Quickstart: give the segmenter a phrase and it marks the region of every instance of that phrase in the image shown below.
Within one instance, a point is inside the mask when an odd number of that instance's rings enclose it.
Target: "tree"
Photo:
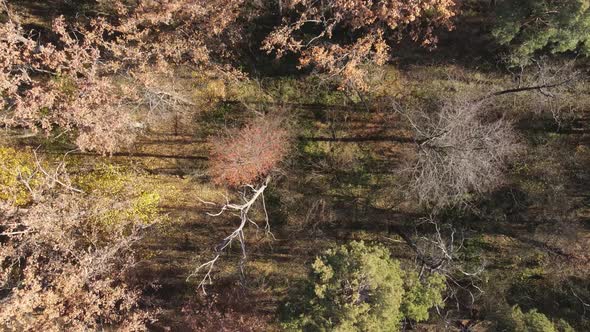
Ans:
[[[263,44],[263,49],[270,53],[275,51],[278,58],[290,51],[298,55],[301,67],[313,66],[332,75],[341,77],[344,81],[343,86],[362,90],[366,88],[364,81],[364,71],[359,67],[366,63],[384,64],[388,59],[390,43],[408,35],[415,41],[420,41],[424,46],[432,47],[438,42],[433,32],[436,27],[452,28],[452,19],[456,12],[455,0],[422,0],[418,1],[396,0],[342,0],[330,1],[296,0],[287,2],[279,9],[284,22],[268,35]]]
[[[539,51],[548,51],[552,53],[560,53],[575,51],[585,56],[590,55],[590,2],[586,0],[506,0],[498,3],[496,25],[492,33],[498,43],[510,47],[512,63],[528,63],[528,59]]]
[[[445,288],[444,279],[439,275],[433,275],[421,281],[416,274],[411,272],[407,273],[400,268],[399,262],[391,259],[388,250],[380,246],[368,246],[361,242],[352,242],[327,251],[316,259],[312,266],[312,271],[304,293],[294,295],[299,298],[284,304],[283,322],[285,328],[289,330],[322,331],[394,331],[399,329],[404,318],[420,321],[428,319],[428,310],[434,306],[441,306],[443,302],[441,294]]]
[[[132,212],[138,210],[133,201],[125,201],[86,194],[71,186],[71,182],[61,162],[54,170],[46,168],[36,157],[27,158],[26,165],[35,171],[30,174],[42,174],[34,178],[22,172],[15,177],[31,192],[32,201],[24,208],[19,208],[0,198],[0,239],[0,284],[3,290],[0,312],[0,328],[9,331],[38,330],[69,330],[74,331],[101,330],[107,328],[135,331],[147,330],[146,324],[153,319],[152,314],[140,308],[141,292],[130,284],[126,276],[128,271],[135,266],[133,246],[142,236],[143,230],[154,223],[155,219],[145,220],[137,213]],[[105,218],[118,216],[114,223],[105,223]]]
[[[420,111],[413,117],[407,116],[416,136],[417,156],[411,170],[413,174],[412,189],[420,202],[436,208],[467,203],[475,195],[486,193],[502,184],[505,165],[519,149],[518,138],[510,123],[504,118],[494,118],[486,113],[489,109],[490,99],[486,98],[478,100],[464,100],[457,98],[440,103],[433,111]]]
[[[507,329],[511,331],[520,332],[573,332],[574,330],[568,323],[563,320],[559,320],[557,323],[553,323],[547,316],[539,312],[535,309],[532,309],[524,313],[519,306],[513,306],[508,316],[504,318],[505,320],[498,325],[498,328],[505,330]]]
[[[210,171],[214,183],[237,187],[253,183],[265,177],[286,155],[289,149],[291,137],[289,132],[283,125],[283,117],[257,117],[249,121],[243,128],[227,130],[223,135],[213,137],[208,141],[212,147],[210,163]]]
[[[76,37],[69,34],[65,20],[61,17],[52,24],[52,31],[56,36],[56,41],[40,44],[33,35],[27,34],[17,22],[11,21],[0,25],[0,125],[10,127],[25,128],[50,134],[58,127],[65,133],[73,134],[79,147],[85,150],[96,150],[100,152],[111,152],[119,146],[128,143],[133,135],[130,126],[130,114],[122,109],[122,97],[112,79],[102,75],[100,46],[91,38],[86,38],[81,41]],[[97,29],[96,34],[104,33],[104,29]]]
[[[0,0],[7,15],[0,29],[0,126],[25,129],[50,135],[70,136],[80,149],[111,153],[129,144],[136,134],[138,115],[130,110],[174,107],[180,104],[193,105],[190,99],[177,93],[164,84],[158,84],[159,77],[172,77],[175,68],[185,66],[194,70],[214,69],[218,72],[243,76],[233,65],[248,42],[247,28],[254,20],[267,14],[268,6],[260,2],[243,0],[205,1],[139,1],[107,0],[101,2],[91,16],[57,18],[48,32],[25,31],[4,0]],[[361,65],[367,61],[382,64],[387,60],[389,39],[395,39],[405,28],[409,28],[411,37],[418,40],[422,35],[424,44],[434,44],[433,27],[442,25],[450,29],[454,0],[390,1],[304,1],[290,1],[279,15],[286,21],[267,36],[263,48],[269,52],[276,51],[278,55],[291,50],[301,55],[301,66],[312,65],[345,79],[347,86],[363,89]],[[308,41],[306,36],[308,28],[320,32]],[[350,38],[343,37],[349,28],[353,32]]]
[[[227,210],[239,213],[240,222],[237,228],[227,236],[223,240],[215,249],[215,255],[213,259],[197,267],[194,272],[189,275],[187,279],[197,275],[203,268],[207,271],[197,287],[205,291],[204,287],[206,282],[212,282],[211,275],[214,265],[225,251],[237,240],[242,252],[241,268],[246,261],[246,247],[244,231],[246,224],[251,223],[258,229],[259,225],[251,219],[249,213],[257,202],[261,202],[265,222],[264,229],[266,233],[271,236],[269,219],[265,203],[264,193],[271,180],[271,173],[285,157],[290,148],[291,139],[290,133],[283,125],[284,118],[267,116],[256,118],[248,122],[243,128],[230,130],[222,136],[217,136],[209,141],[213,147],[210,167],[214,182],[234,188],[243,188],[241,194],[242,204],[232,203],[226,196],[226,203],[222,205],[218,213],[206,213],[214,217],[222,215]],[[215,202],[207,202],[197,198],[204,204],[215,206]]]
[[[421,280],[419,274],[413,271],[406,272],[404,289],[406,289],[401,308],[405,318],[417,322],[425,321],[429,319],[429,310],[435,306],[442,307],[445,303],[441,292],[446,289],[445,278],[442,274],[435,273],[428,276]]]
[[[399,233],[416,255],[415,260],[418,264],[420,272],[419,277],[423,275],[440,275],[447,284],[447,303],[453,298],[458,306],[472,306],[483,292],[481,288],[483,282],[481,276],[485,270],[486,262],[482,257],[476,266],[465,257],[465,251],[467,240],[464,230],[458,230],[451,225],[442,223],[431,216],[414,222],[414,235]],[[462,295],[466,295],[470,301],[464,301]]]
[[[206,1],[141,1],[131,4],[126,1],[112,0],[101,2],[105,10],[93,17],[70,21],[61,16],[54,21],[46,36],[38,31],[25,31],[4,0],[0,0],[0,11],[6,11],[7,21],[0,24],[0,125],[4,127],[29,129],[35,133],[69,135],[80,149],[109,153],[128,145],[135,136],[134,124],[138,117],[133,110],[140,108],[153,109],[153,101],[156,97],[161,105],[191,104],[190,99],[167,90],[154,78],[172,75],[175,66],[218,68],[212,59],[227,59],[232,52],[241,49],[231,43],[241,41],[240,24],[235,23],[243,14],[242,1],[228,0],[222,3]],[[230,71],[226,65],[223,70]]]

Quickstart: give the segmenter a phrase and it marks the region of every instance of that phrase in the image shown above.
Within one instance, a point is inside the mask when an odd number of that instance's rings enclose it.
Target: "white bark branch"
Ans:
[[[247,223],[251,223],[255,225],[258,230],[260,228],[258,224],[249,218],[249,213],[254,203],[260,199],[262,200],[262,205],[265,217],[265,232],[273,237],[270,231],[270,225],[263,194],[269,183],[271,177],[267,177],[263,183],[258,188],[250,185],[246,186],[253,193],[248,197],[244,192],[243,197],[245,202],[241,204],[230,203],[226,197],[226,202],[217,213],[207,213],[207,215],[215,217],[220,215],[229,210],[239,212],[240,223],[236,229],[223,239],[223,240],[215,249],[216,254],[214,258],[200,265],[187,277],[187,281],[191,278],[197,276],[201,271],[206,269],[205,274],[200,281],[197,288],[202,290],[206,295],[205,285],[212,283],[212,271],[215,264],[232,243],[236,241],[239,243],[242,253],[242,258],[240,263],[240,267],[243,271],[243,265],[246,259],[246,255],[244,229]],[[207,205],[214,205],[215,203],[205,201],[199,198],[196,199]]]

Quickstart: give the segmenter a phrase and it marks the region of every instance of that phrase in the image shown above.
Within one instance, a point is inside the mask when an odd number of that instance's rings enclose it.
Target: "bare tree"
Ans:
[[[486,193],[503,183],[503,171],[507,162],[519,149],[518,137],[509,121],[502,117],[493,119],[484,112],[490,111],[490,100],[486,99],[475,101],[456,99],[443,103],[435,112],[421,111],[410,115],[397,105],[396,109],[406,116],[415,132],[415,139],[417,146],[417,157],[410,170],[413,178],[411,186],[419,201],[434,208],[464,204],[470,201],[474,195]]]
[[[523,92],[522,97],[524,105],[532,114],[542,115],[546,114],[550,115],[558,126],[562,127],[567,121],[572,119],[579,108],[584,106],[577,97],[580,92],[579,84],[582,83],[580,70],[575,69],[575,61],[557,62],[552,62],[545,58],[531,60],[533,65],[528,67],[521,67],[519,72],[512,73],[518,85],[515,88],[497,92],[492,95],[496,96],[509,93]]]
[[[264,197],[264,192],[271,180],[269,175],[260,186],[256,187],[250,185],[246,185],[244,190],[241,194],[243,200],[243,204],[230,203],[226,196],[226,203],[222,206],[220,211],[216,213],[206,213],[211,216],[220,216],[227,211],[234,211],[239,213],[240,221],[239,225],[232,233],[225,237],[221,243],[215,247],[215,254],[214,258],[200,265],[187,277],[187,281],[198,274],[202,270],[206,270],[205,274],[198,286],[205,294],[205,283],[212,282],[211,275],[214,265],[218,260],[233,243],[237,241],[241,249],[242,257],[240,264],[240,268],[243,275],[243,269],[246,258],[247,258],[244,231],[245,226],[249,223],[255,226],[257,230],[260,229],[260,225],[251,219],[249,213],[254,204],[259,200],[261,201],[264,214],[264,219],[265,223],[264,228],[266,234],[274,237],[270,231],[270,225]],[[198,199],[205,204],[212,205],[216,205],[215,203],[205,201]],[[250,191],[250,196],[247,195]]]
[[[412,233],[398,232],[404,241],[414,252],[415,265],[419,270],[419,278],[423,279],[430,274],[439,274],[445,277],[448,292],[445,300],[446,304],[450,300],[454,302],[458,311],[462,307],[471,307],[484,292],[481,286],[483,282],[482,275],[485,271],[487,263],[484,258],[472,261],[466,260],[465,254],[466,244],[469,238],[469,232],[455,227],[448,223],[443,223],[432,215],[420,219],[416,222]],[[438,307],[439,314],[443,315]]]

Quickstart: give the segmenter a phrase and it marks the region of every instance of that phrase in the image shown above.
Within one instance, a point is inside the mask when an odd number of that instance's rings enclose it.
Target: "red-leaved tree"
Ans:
[[[289,132],[281,123],[281,118],[273,119],[266,117],[259,117],[247,123],[242,129],[228,130],[224,135],[212,138],[210,142],[212,146],[210,169],[213,180],[216,184],[224,184],[234,187],[252,183],[268,174],[285,156],[290,144],[290,137]]]
[[[257,229],[261,227],[249,217],[249,213],[257,202],[261,202],[265,222],[264,229],[267,234],[272,236],[264,195],[264,191],[268,187],[271,178],[270,173],[286,155],[290,146],[290,132],[283,123],[283,117],[257,117],[246,124],[243,128],[230,130],[224,135],[211,139],[212,151],[210,170],[214,182],[218,184],[225,184],[231,187],[244,187],[241,192],[242,204],[231,203],[228,198],[217,213],[209,212],[210,216],[219,216],[228,210],[240,215],[240,224],[216,246],[214,258],[198,266],[188,278],[196,276],[200,271],[205,270],[205,275],[201,280],[198,287],[204,291],[205,284],[212,281],[211,275],[215,264],[221,256],[235,241],[239,242],[242,253],[241,269],[243,268],[246,257],[244,228],[248,223],[255,224]],[[201,200],[205,204],[214,206],[218,204]]]

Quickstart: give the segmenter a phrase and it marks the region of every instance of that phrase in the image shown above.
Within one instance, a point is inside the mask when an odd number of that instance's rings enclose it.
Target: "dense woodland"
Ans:
[[[590,85],[590,0],[0,0],[0,331],[487,331],[554,332],[590,331]]]

